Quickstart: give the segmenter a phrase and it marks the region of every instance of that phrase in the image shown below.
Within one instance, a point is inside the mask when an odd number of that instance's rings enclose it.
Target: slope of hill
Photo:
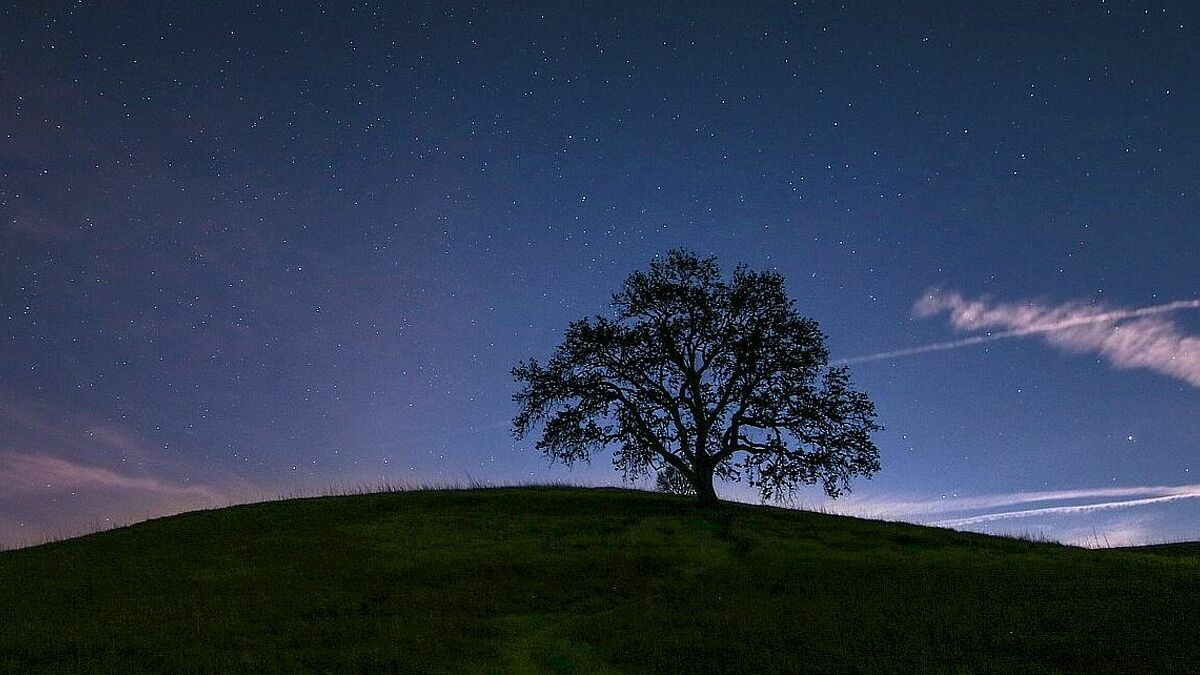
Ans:
[[[1089,550],[765,507],[728,505],[720,515],[698,511],[679,498],[622,490],[551,488],[394,493],[295,500],[197,512],[0,555],[0,672],[335,672],[579,672],[1010,671],[1178,671],[1200,664],[1200,555]]]

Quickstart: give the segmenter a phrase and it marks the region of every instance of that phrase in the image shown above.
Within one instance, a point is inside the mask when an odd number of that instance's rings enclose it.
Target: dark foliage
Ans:
[[[717,502],[712,479],[747,480],[766,498],[785,498],[801,485],[820,484],[831,497],[843,493],[854,476],[870,476],[879,469],[879,453],[870,435],[878,429],[873,402],[852,386],[846,367],[830,367],[824,337],[815,321],[801,316],[787,295],[781,275],[738,267],[728,282],[722,278],[716,260],[678,249],[630,276],[612,301],[612,314],[571,322],[561,344],[545,366],[534,359],[517,365],[512,374],[523,386],[513,397],[520,407],[513,429],[519,439],[543,424],[537,447],[552,459],[572,464],[607,446],[614,447],[614,463],[629,478],[670,469],[684,475],[704,504]]]
[[[655,486],[658,491],[669,494],[690,496],[696,494],[694,487],[688,478],[683,473],[672,466],[668,465],[661,470],[657,472]]]

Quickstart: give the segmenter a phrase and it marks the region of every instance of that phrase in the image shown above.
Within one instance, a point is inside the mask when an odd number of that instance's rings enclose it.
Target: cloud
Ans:
[[[964,527],[1011,519],[1080,514],[1150,505],[1189,499],[1200,498],[1200,486],[1187,486],[1185,491],[1169,490],[1168,494],[1134,499],[1027,509],[982,514],[958,518],[934,521],[927,524],[936,526],[952,528]]]
[[[847,515],[902,521],[955,529],[976,529],[1003,521],[1085,515],[1123,510],[1200,498],[1200,483],[1174,486],[1115,486],[993,494],[969,497],[913,498],[884,496],[848,498],[831,510]],[[1134,532],[1094,526],[1065,529],[1057,523],[1053,529],[1061,531],[1060,540],[1090,545],[1100,545],[1095,537],[1101,537],[1112,545],[1128,545],[1153,541],[1150,530]],[[1044,506],[1028,507],[1039,503],[1051,503]]]
[[[198,452],[163,452],[161,446],[133,428],[85,411],[46,404],[0,385],[0,548],[38,543],[191,509],[221,506],[262,498],[273,493],[239,473],[235,468],[197,459]]]
[[[40,452],[0,452],[0,550],[74,536],[188,510],[221,506],[246,500],[239,492],[186,480],[173,480],[152,472],[139,461],[136,469],[130,468],[134,461],[111,467]]]
[[[6,496],[43,492],[47,489],[67,490],[134,491],[169,496],[195,498],[216,501],[226,498],[220,492],[207,486],[176,483],[147,475],[139,476],[122,473],[106,468],[42,454],[10,453],[0,454],[0,488]]]
[[[1138,498],[1153,498],[1177,495],[1186,497],[1200,496],[1200,484],[1177,486],[1137,486],[1086,488],[1019,492],[965,497],[946,497],[930,499],[861,498],[849,500],[858,512],[869,512],[880,517],[894,517],[923,519],[933,515],[1005,508],[1041,502],[1065,502],[1084,500],[1131,498],[1130,504]]]
[[[1070,352],[1099,354],[1115,367],[1125,369],[1146,369],[1181,380],[1193,386],[1200,387],[1200,336],[1184,334],[1177,325],[1164,317],[1167,313],[1200,308],[1200,300],[1186,300],[1148,307],[1128,309],[1078,302],[1049,306],[1037,302],[1014,303],[993,303],[983,299],[967,299],[961,293],[935,291],[925,295],[914,306],[914,315],[925,318],[948,313],[952,327],[959,332],[987,332],[962,339],[844,359],[841,363],[858,363],[955,349],[994,341],[1035,335],[1047,342]]]
[[[0,444],[17,446],[35,444],[42,447],[49,445],[57,450],[51,454],[60,454],[64,451],[85,449],[89,452],[98,451],[115,451],[125,456],[144,458],[154,454],[152,449],[141,436],[126,428],[114,426],[99,416],[36,405],[28,401],[22,401],[0,389]]]

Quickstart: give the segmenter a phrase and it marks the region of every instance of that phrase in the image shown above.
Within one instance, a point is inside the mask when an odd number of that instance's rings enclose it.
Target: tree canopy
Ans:
[[[540,426],[543,431],[535,446],[550,458],[568,464],[588,460],[596,452],[611,446],[615,465],[628,479],[663,471],[684,476],[703,505],[718,502],[713,479],[748,481],[767,499],[789,497],[799,486],[818,484],[833,498],[848,489],[853,476],[870,476],[880,469],[879,453],[871,435],[880,429],[872,400],[852,386],[847,367],[830,367],[825,338],[816,322],[798,313],[780,274],[738,266],[725,281],[716,261],[678,248],[630,275],[612,300],[610,313],[571,322],[560,344],[545,365],[533,359],[519,363],[511,372],[521,386],[513,398],[520,408],[512,426],[515,437],[524,438]]]

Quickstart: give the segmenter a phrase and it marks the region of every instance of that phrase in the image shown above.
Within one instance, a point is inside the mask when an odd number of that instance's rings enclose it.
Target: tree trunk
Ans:
[[[701,507],[708,508],[716,507],[719,502],[713,483],[714,479],[714,474],[713,469],[705,467],[697,467],[695,471],[695,478],[694,485],[698,499],[698,503]]]

